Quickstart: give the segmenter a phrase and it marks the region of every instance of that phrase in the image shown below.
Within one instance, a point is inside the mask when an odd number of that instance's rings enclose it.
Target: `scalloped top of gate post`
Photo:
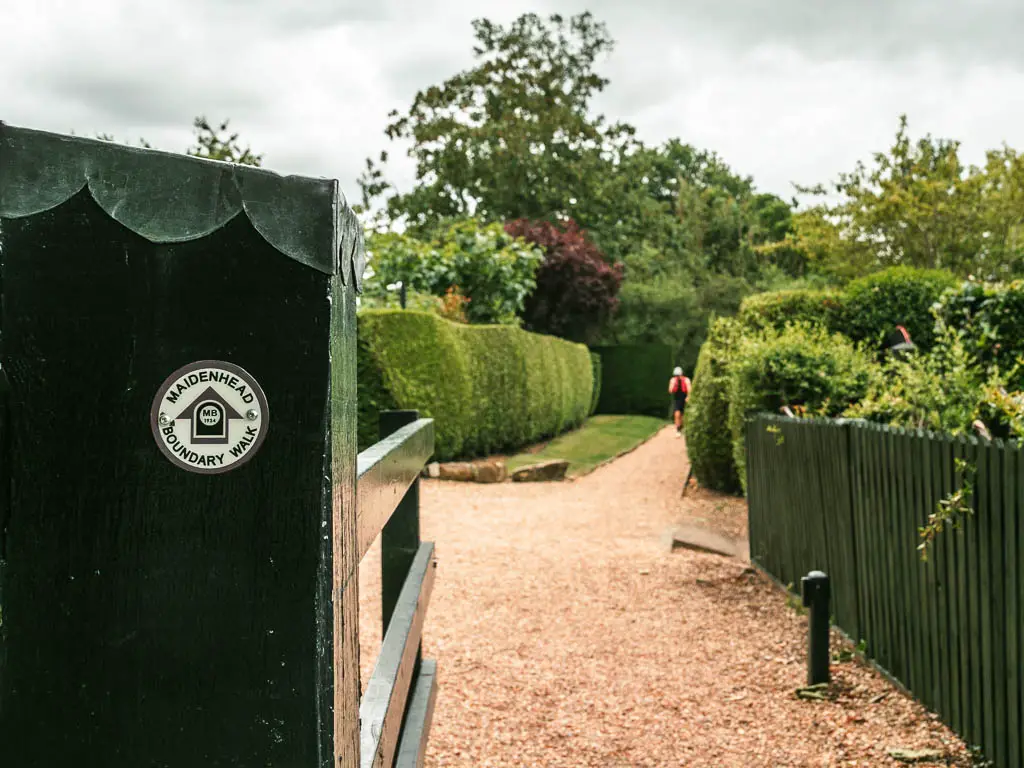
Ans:
[[[269,170],[224,162],[11,126],[0,122],[0,218],[23,218],[55,208],[85,189],[108,215],[133,232],[154,243],[169,243],[200,239],[221,228],[239,214],[244,214],[259,234],[281,254],[327,274],[340,274],[346,285],[352,277],[360,291],[365,255],[361,226],[335,180],[280,175]]]

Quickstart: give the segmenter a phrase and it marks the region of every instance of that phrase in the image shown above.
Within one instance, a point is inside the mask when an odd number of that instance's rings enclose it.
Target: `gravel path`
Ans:
[[[793,692],[805,682],[805,623],[777,589],[733,560],[682,550],[669,554],[663,537],[676,523],[713,519],[720,530],[743,532],[743,502],[699,492],[680,502],[679,494],[686,471],[685,445],[667,428],[637,450],[575,482],[484,485],[423,481],[423,537],[437,543],[438,574],[425,630],[424,654],[438,660],[440,686],[427,761],[428,766],[740,766],[899,766],[887,753],[889,747],[937,748],[947,753],[950,765],[969,765],[960,742],[930,715],[857,660],[834,665],[835,701],[803,701]],[[362,675],[366,681],[379,648],[379,548],[375,545],[361,567]]]

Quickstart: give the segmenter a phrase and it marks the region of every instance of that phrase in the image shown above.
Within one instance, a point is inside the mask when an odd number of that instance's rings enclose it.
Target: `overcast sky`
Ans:
[[[125,0],[0,0],[0,120],[17,125],[91,136],[102,131],[131,141],[142,135],[159,148],[183,151],[190,143],[192,117],[226,118],[274,171],[339,178],[349,199],[358,200],[356,180],[366,158],[389,146],[383,131],[390,109],[407,107],[417,90],[440,81],[471,63],[471,20],[482,15],[505,23],[524,11],[571,13],[589,9],[608,25],[618,47],[599,67],[612,83],[594,107],[611,119],[634,123],[644,141],[657,142],[672,137],[718,152],[736,171],[753,176],[758,188],[791,198],[793,184],[826,181],[891,143],[900,111],[908,113],[912,134],[961,139],[967,161],[981,162],[985,150],[1005,143],[1024,150],[1024,1],[1012,0],[634,0],[468,2],[461,0],[183,0],[150,3]],[[403,188],[411,181],[411,166],[392,162],[391,177]]]

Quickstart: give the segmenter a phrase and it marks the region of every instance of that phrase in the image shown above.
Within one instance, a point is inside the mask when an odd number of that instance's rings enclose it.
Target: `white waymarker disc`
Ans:
[[[245,370],[231,363],[204,359],[182,367],[167,378],[156,394],[151,410],[151,427],[158,447],[173,464],[188,471],[205,474],[218,474],[237,468],[252,458],[261,446],[267,432],[269,411],[265,394],[256,380]]]

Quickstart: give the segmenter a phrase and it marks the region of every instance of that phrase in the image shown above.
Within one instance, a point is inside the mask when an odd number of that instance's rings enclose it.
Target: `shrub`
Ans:
[[[842,309],[842,295],[835,291],[824,290],[791,289],[754,294],[744,299],[739,308],[738,319],[744,327],[753,330],[775,329],[782,330],[787,324],[795,322],[806,322],[821,326],[831,331],[840,330],[839,325]]]
[[[601,355],[602,379],[600,397],[596,412],[603,414],[640,414],[662,417],[666,417],[670,403],[670,397],[666,390],[673,366],[672,348],[663,344],[638,344],[595,347],[591,349]]]
[[[517,324],[526,298],[536,286],[536,273],[544,257],[540,250],[506,233],[500,224],[482,224],[472,218],[451,223],[428,242],[406,234],[392,233],[372,233],[367,238],[368,275],[364,284],[365,295],[370,298],[386,293],[387,284],[403,281],[409,290],[442,297],[455,286],[467,300],[463,308],[469,322]]]
[[[1006,284],[986,284],[968,280],[957,288],[946,291],[934,309],[941,329],[948,329],[958,336],[973,359],[986,368],[996,367],[1017,387],[1024,385],[1020,370],[1024,349],[1024,281],[1017,280]]]
[[[380,374],[380,389],[387,395],[379,396],[382,403],[392,403],[398,408],[419,410],[421,414],[435,419],[436,456],[450,457],[459,454],[470,439],[469,416],[473,394],[467,357],[453,328],[468,328],[444,320],[434,315],[406,310],[371,310],[357,314],[357,334],[359,342],[365,344],[371,364]],[[360,379],[358,386],[361,413],[376,427],[376,412],[364,399],[365,381]]]
[[[951,273],[940,270],[928,270],[905,267],[894,267],[851,281],[844,293],[840,320],[842,332],[857,342],[861,341],[880,351],[884,337],[900,324],[906,328],[915,344],[924,351],[933,345],[935,321],[932,308],[946,290],[956,285],[956,279]]]
[[[573,220],[560,227],[550,222],[520,219],[505,223],[506,233],[543,249],[545,257],[536,274],[536,286],[526,299],[523,314],[524,326],[530,330],[589,343],[618,306],[617,295],[623,279],[622,266],[609,264],[584,231]]]
[[[866,397],[846,410],[845,416],[896,426],[955,434],[971,434],[973,421],[979,420],[985,424],[992,437],[1020,439],[1024,434],[1024,399],[1021,392],[1007,391],[996,368],[986,372],[959,338],[947,328],[929,354],[915,355],[906,360],[887,362],[875,379]]]
[[[738,492],[741,487],[733,456],[731,435],[727,427],[729,410],[728,366],[739,335],[739,324],[732,318],[720,318],[712,323],[706,340],[701,349],[692,380],[692,390],[688,400],[685,417],[685,430],[688,454],[696,477],[702,486],[729,493]]]
[[[359,308],[364,309],[401,309],[400,293],[396,291],[372,290],[363,294],[359,298]],[[443,303],[441,298],[429,294],[416,291],[407,291],[406,298],[406,309],[443,315]]]
[[[469,303],[470,299],[462,295],[457,286],[449,287],[442,298],[438,300],[440,306],[437,310],[437,314],[446,319],[454,322],[467,323],[469,322],[466,312],[466,305]]]
[[[829,417],[838,415],[865,396],[871,382],[873,364],[869,357],[841,334],[830,334],[822,328],[803,323],[789,326],[782,331],[769,330],[760,335],[741,337],[729,366],[729,410],[728,421],[737,473],[742,485],[746,487],[744,427],[747,416],[760,411],[777,412],[783,404],[793,407],[797,412]]]
[[[582,423],[591,404],[593,387],[592,362],[585,346],[507,326],[478,326],[453,323],[432,314],[409,311],[369,310],[358,314],[359,440],[361,450],[376,441],[377,411],[382,408],[411,408],[435,419],[436,459],[443,460],[515,448]]]
[[[358,387],[357,410],[357,443],[360,451],[379,440],[378,416],[381,411],[398,409],[397,404],[384,383],[381,369],[374,358],[364,334],[357,334],[357,379]]]
[[[992,437],[996,438],[1011,439],[1019,441],[1024,440],[1024,392],[1007,392],[1004,387],[990,383],[983,389],[975,410],[975,417],[981,420],[988,428]]]
[[[977,366],[972,364],[962,345],[955,339],[951,345],[939,344],[928,354],[915,354],[905,360],[888,360],[880,368],[864,398],[846,409],[843,415],[889,425],[946,432],[957,434],[967,432],[975,416],[982,392],[983,377]]]

